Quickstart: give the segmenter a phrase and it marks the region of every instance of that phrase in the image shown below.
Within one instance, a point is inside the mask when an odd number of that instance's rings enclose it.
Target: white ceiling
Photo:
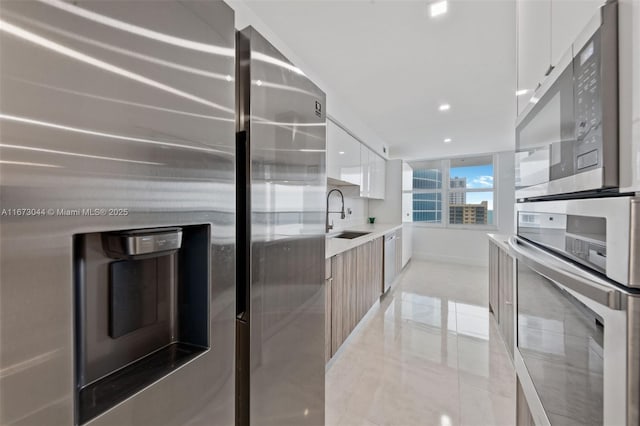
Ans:
[[[328,85],[350,104],[351,109],[389,145],[392,157],[414,159],[489,152],[513,149],[516,108],[515,0],[449,0],[448,14],[435,18],[429,16],[427,1],[369,0],[365,1],[299,0],[271,1],[247,1],[248,6]],[[438,112],[440,103],[449,103],[452,108],[447,112]],[[452,138],[452,143],[444,144],[444,138]],[[331,99],[328,99],[328,113],[331,114]]]

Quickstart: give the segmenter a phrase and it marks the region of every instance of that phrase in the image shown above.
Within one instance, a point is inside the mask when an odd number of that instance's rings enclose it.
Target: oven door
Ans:
[[[636,297],[606,280],[517,237],[510,239],[510,248],[517,260],[517,352],[515,358],[516,369],[532,412],[537,424],[563,425],[568,424],[595,425],[639,424],[635,404],[629,404],[627,395],[637,395],[637,366],[637,347],[628,344],[627,319],[637,317],[630,314],[630,309],[635,309]]]

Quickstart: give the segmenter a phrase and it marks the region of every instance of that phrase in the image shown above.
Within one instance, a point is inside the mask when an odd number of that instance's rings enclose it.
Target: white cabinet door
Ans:
[[[408,262],[412,256],[412,224],[403,224],[402,231],[402,269]]]
[[[525,109],[538,84],[542,82],[549,67],[551,58],[550,46],[551,42],[551,0],[518,0],[517,7],[518,48],[517,69],[517,90],[529,90],[527,94],[518,97],[518,115]]]
[[[370,198],[379,199],[385,199],[386,170],[386,163],[384,159],[376,154],[372,151],[369,151],[369,163],[371,167],[370,180],[370,187],[369,194]]]
[[[360,144],[360,167],[361,175],[360,196],[366,198],[370,198],[371,178],[370,149],[362,144]]]
[[[331,121],[327,120],[326,123],[327,151],[326,162],[326,168],[328,178],[340,179],[340,160],[338,154],[342,141],[341,129]]]
[[[356,185],[361,185],[362,181],[361,169],[360,165],[361,161],[360,142],[354,138],[339,126],[328,120],[327,123],[327,176],[331,178],[339,180]]]
[[[378,188],[377,195],[378,193],[380,199],[384,199],[386,195],[386,160],[380,156],[376,156],[378,166],[377,168],[378,172],[378,176],[376,180]]]
[[[640,191],[640,0],[622,0],[619,4],[619,33],[620,117],[620,180],[621,191]]]
[[[402,222],[406,223],[413,222],[413,193],[407,193],[403,192],[402,197]]]
[[[402,222],[413,222],[413,195],[411,191],[413,190],[413,170],[411,166],[407,163],[403,161],[402,170]]]
[[[605,0],[518,0],[518,69],[517,90],[530,90],[527,94],[518,97],[518,115],[526,108],[532,95],[532,91],[545,79],[545,74],[551,65],[556,66],[565,53],[569,51],[571,44],[603,4]]]
[[[556,0],[551,2],[551,61],[554,66],[558,63],[559,59],[570,49],[572,43],[604,3],[603,0],[558,1]]]

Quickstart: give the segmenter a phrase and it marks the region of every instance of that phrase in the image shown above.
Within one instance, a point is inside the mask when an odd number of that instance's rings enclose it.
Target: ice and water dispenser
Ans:
[[[78,234],[74,239],[76,330],[76,374],[78,423],[82,424],[105,411],[209,349],[209,286],[210,244],[209,225],[197,225]]]

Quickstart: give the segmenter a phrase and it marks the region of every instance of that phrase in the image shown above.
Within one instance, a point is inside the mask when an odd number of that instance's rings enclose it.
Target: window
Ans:
[[[461,225],[495,225],[494,208],[495,189],[494,182],[494,160],[493,155],[486,156],[459,158],[440,160],[408,162],[413,168],[413,188],[405,188],[405,196],[412,196],[413,206],[413,221],[418,223],[443,224],[452,226]]]
[[[431,167],[426,167],[413,170],[413,220],[418,221],[432,223],[440,223],[442,218],[442,173],[440,169]]]

